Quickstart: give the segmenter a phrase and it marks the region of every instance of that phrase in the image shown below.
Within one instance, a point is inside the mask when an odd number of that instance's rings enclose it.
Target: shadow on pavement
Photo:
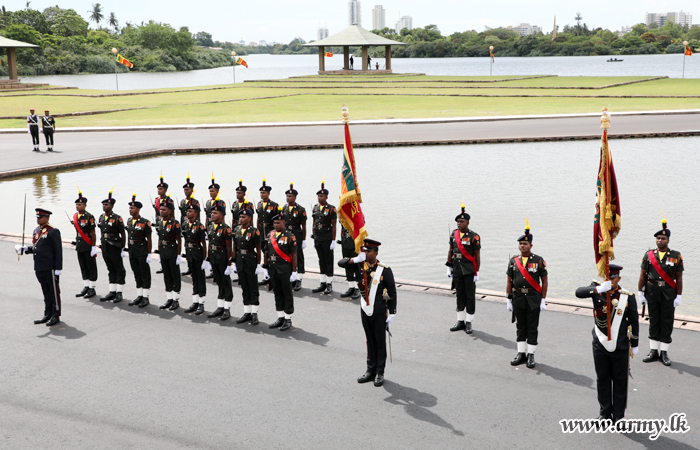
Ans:
[[[662,435],[655,440],[649,439],[649,434],[630,433],[623,435],[633,441],[643,445],[645,449],[656,450],[656,449],[671,450],[698,450],[697,447],[674,440]]]
[[[87,335],[83,332],[61,321],[60,323],[51,327],[43,327],[47,330],[45,333],[38,336],[40,338],[50,338],[54,336],[58,336],[63,337],[66,339],[79,339]]]
[[[690,366],[684,363],[673,361],[671,368],[677,371],[680,375],[687,374],[692,375],[696,377],[700,377],[700,367]]]
[[[392,381],[386,380],[383,387],[391,396],[383,400],[395,405],[403,406],[406,413],[415,419],[423,421],[451,430],[455,435],[464,436],[463,432],[454,428],[454,426],[447,422],[439,416],[428,409],[437,405],[437,397],[431,394],[422,392],[412,388],[403,386]]]
[[[514,341],[512,340],[505,339],[499,336],[495,336],[478,330],[474,330],[472,336],[474,340],[480,340],[490,345],[497,345],[502,347],[506,349],[516,351],[517,347]]]
[[[537,363],[536,367],[537,375],[543,374],[552,378],[558,381],[568,382],[578,386],[585,387],[591,389],[595,389],[593,379],[584,375],[582,375],[566,370],[549,366],[545,364]]]

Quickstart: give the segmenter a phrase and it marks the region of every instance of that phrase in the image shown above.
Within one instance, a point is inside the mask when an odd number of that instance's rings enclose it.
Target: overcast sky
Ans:
[[[289,43],[295,36],[308,40],[315,39],[318,26],[327,26],[331,35],[348,27],[348,0],[288,0],[210,1],[198,2],[178,0],[165,1],[161,0],[100,0],[106,17],[114,11],[121,26],[128,21],[135,23],[151,20],[168,23],[174,27],[188,26],[191,32],[206,31],[213,35],[214,40],[227,41],[261,41]],[[362,0],[362,27],[372,29],[372,8],[380,3],[386,11],[386,25],[392,27],[400,14],[412,16],[414,28],[436,24],[444,36],[457,31],[475,30],[483,31],[485,26],[496,27],[528,23],[541,26],[545,32],[551,31],[555,14],[559,26],[575,23],[574,18],[577,11],[581,12],[584,22],[591,27],[600,27],[617,30],[622,26],[643,22],[645,12],[685,11],[693,14],[693,23],[700,23],[700,0],[659,1],[655,0],[590,0],[582,1],[538,0],[534,1],[506,0],[495,2],[479,2],[460,0],[439,0],[434,2],[413,0]],[[39,10],[58,4],[61,8],[73,8],[87,20],[92,1],[70,0],[32,0],[30,7]],[[7,9],[14,11],[25,7],[25,1],[1,0]]]

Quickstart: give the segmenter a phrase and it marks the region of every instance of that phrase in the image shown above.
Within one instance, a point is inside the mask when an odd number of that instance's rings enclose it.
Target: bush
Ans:
[[[684,46],[681,44],[670,44],[666,49],[666,53],[669,54],[684,53]]]
[[[639,47],[639,54],[659,54],[660,52],[657,46],[651,43],[649,43],[643,45]]]
[[[115,63],[112,57],[105,55],[88,55],[81,61],[80,72],[95,73],[97,74],[102,73],[110,73],[115,71]]]

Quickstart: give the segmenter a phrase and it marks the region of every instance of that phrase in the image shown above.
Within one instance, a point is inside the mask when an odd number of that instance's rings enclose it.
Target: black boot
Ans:
[[[354,294],[354,288],[350,287],[352,288],[348,288],[348,290],[340,295],[341,298],[345,298],[350,297]]]
[[[269,329],[270,327],[272,329],[281,327],[284,323],[285,321],[284,317],[279,317],[275,322],[269,325]]]
[[[251,316],[251,325],[258,325],[259,323],[258,314],[256,313],[252,313]]]
[[[122,301],[123,299],[123,293],[121,292],[117,292],[115,297],[113,301],[113,303],[118,303]]]
[[[526,353],[524,353],[518,352],[516,356],[510,363],[513,366],[517,366],[522,364],[526,362],[527,358],[527,357]]]
[[[128,303],[128,306],[137,306],[142,302],[143,298],[142,296],[139,296],[131,302]]]
[[[105,296],[100,298],[100,300],[101,302],[113,300],[116,298],[116,292],[111,291]]]
[[[361,296],[359,288],[354,288],[354,291],[351,298],[354,300],[359,299],[360,299]]]
[[[472,334],[473,330],[472,329],[472,323],[470,322],[466,322],[466,326],[465,331],[466,334]]]
[[[377,374],[375,379],[374,381],[374,385],[375,387],[379,387],[383,385],[384,383],[384,375],[382,374]]]
[[[451,332],[457,332],[455,331],[465,330],[466,328],[465,322],[460,320],[452,327],[450,329]]]
[[[89,288],[90,287],[85,286],[80,293],[76,294],[75,297],[84,297],[87,292],[88,292]]]
[[[95,296],[96,294],[96,292],[94,288],[88,288],[88,290],[84,296],[84,298],[91,298]]]
[[[179,307],[179,301],[174,299],[171,305],[168,309],[171,311],[174,311],[178,309]]]
[[[142,299],[140,303],[138,305],[139,308],[143,308],[149,305],[150,303],[149,298],[147,297],[142,297]]]
[[[164,304],[159,307],[159,309],[164,310],[170,308],[173,303],[173,301],[172,299],[168,299]]]
[[[41,319],[37,320],[34,321],[34,324],[43,324],[49,321],[51,317],[47,316],[45,316]]]
[[[156,273],[157,274],[162,274],[163,272],[162,268],[161,268],[157,270]]]
[[[328,295],[332,293],[332,283],[326,283],[326,287],[323,293],[325,294],[323,295]]]
[[[298,279],[294,282],[293,291],[300,291],[302,287],[301,285],[303,281]]]
[[[198,303],[197,309],[195,313],[195,315],[200,315],[204,313],[204,304],[202,303]]]
[[[372,372],[368,370],[368,371],[357,379],[358,384],[359,383],[366,383],[374,380],[375,376],[376,375]]]
[[[221,321],[224,321],[230,319],[231,315],[230,314],[230,310],[228,309],[224,309],[223,313],[220,318]]]
[[[57,324],[61,321],[60,320],[57,316],[53,316],[46,324],[46,326],[52,326]]]
[[[213,272],[211,273],[204,278],[208,279],[213,279],[214,275],[213,276]]]
[[[326,284],[328,283],[322,282],[319,287],[316,288],[311,291],[313,293],[317,293],[324,292],[326,288]]]
[[[184,276],[191,275],[192,272],[191,269],[187,268],[189,269],[185,272],[182,272],[181,275]]]
[[[198,308],[199,303],[192,303],[191,306],[184,310],[184,313],[191,313],[195,312]]]
[[[268,284],[270,280],[263,280],[258,283],[259,286],[263,286]]]
[[[660,351],[660,359],[663,365],[667,366],[671,366],[671,362],[669,358],[668,359],[667,351]]]
[[[239,318],[236,322],[237,324],[241,324],[245,322],[250,321],[252,320],[252,316],[251,313],[244,313],[244,315]]]
[[[292,325],[291,319],[284,319],[284,323],[283,324],[280,328],[280,331],[286,331],[290,329]]]
[[[535,367],[535,360],[534,353],[531,353],[527,355],[527,360],[526,367],[531,369]]]
[[[643,360],[644,363],[652,362],[656,361],[660,359],[658,351],[656,349],[652,349],[649,353]]]
[[[219,307],[213,312],[211,313],[206,317],[211,318],[218,317],[222,315],[224,311],[224,309],[223,307]]]

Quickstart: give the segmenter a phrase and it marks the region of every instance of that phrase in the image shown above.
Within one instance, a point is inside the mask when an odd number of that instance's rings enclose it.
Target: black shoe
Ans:
[[[449,331],[454,332],[467,329],[466,328],[466,325],[464,321],[458,321],[454,326],[449,329],[451,330]]]
[[[649,353],[643,360],[644,363],[652,362],[656,361],[660,359],[658,351],[656,349],[652,349]]]
[[[377,374],[375,379],[374,381],[374,385],[375,387],[379,387],[383,385],[384,381],[384,375],[382,374]]]
[[[171,311],[174,311],[178,309],[180,305],[178,300],[174,300],[171,305],[168,309]]]
[[[371,381],[375,378],[375,374],[372,372],[368,370],[365,374],[358,378],[357,381],[359,383],[366,383]]]
[[[47,151],[49,152],[53,152],[53,148],[48,148]]]
[[[195,313],[195,315],[200,315],[204,313],[204,304],[202,303],[198,303],[197,309]]]
[[[139,308],[143,308],[149,305],[150,303],[149,298],[147,297],[143,297],[141,301],[138,305]]]
[[[526,362],[527,358],[527,357],[526,353],[524,353],[518,352],[516,356],[510,363],[513,366],[517,366]]]
[[[279,317],[275,322],[269,325],[269,329],[270,327],[272,329],[281,327],[284,323],[285,321],[284,317]]]
[[[231,315],[230,314],[230,310],[228,309],[224,309],[224,311],[220,318],[221,321],[224,321],[230,319]]]
[[[466,326],[465,331],[466,334],[472,334],[472,323],[470,322],[466,322]]]
[[[87,292],[88,292],[89,288],[90,287],[85,286],[81,292],[75,295],[75,297],[84,297]]]
[[[326,283],[326,287],[323,293],[324,295],[328,295],[332,293],[332,283]]]
[[[224,311],[224,309],[223,307],[219,307],[213,312],[211,313],[206,317],[211,318],[218,317],[222,315]]]
[[[354,292],[351,298],[355,300],[358,299],[360,299],[361,296],[359,288],[354,288]]]
[[[159,307],[159,309],[164,310],[170,308],[173,303],[173,301],[172,299],[168,299],[164,304]]]
[[[158,270],[157,269],[156,274],[162,274],[163,272],[162,268]]]
[[[302,282],[301,280],[297,280],[294,282],[293,291],[300,291],[302,287]]]
[[[106,296],[100,298],[100,300],[101,302],[113,300],[116,298],[116,292],[114,292],[110,291]]]
[[[41,151],[37,148],[34,148],[33,151],[35,152],[39,152]]]
[[[245,322],[250,321],[252,320],[252,316],[251,313],[244,313],[244,315],[239,318],[236,322],[237,324],[241,324]]]
[[[528,354],[527,356],[527,360],[526,367],[531,369],[535,367],[535,359],[534,354]]]
[[[122,301],[123,299],[123,293],[121,292],[117,292],[113,301],[113,303],[118,303]]]
[[[191,313],[195,312],[198,308],[199,303],[192,303],[191,306],[184,310],[184,313]]]
[[[214,276],[213,273],[211,273],[204,278],[206,279],[213,279]]]
[[[321,283],[319,287],[316,288],[311,291],[313,293],[319,293],[325,291],[327,283]]]
[[[46,326],[52,326],[57,324],[61,321],[60,320],[57,316],[54,316],[50,318],[50,319],[46,324]]]
[[[47,316],[45,316],[41,318],[43,319],[36,320],[35,319],[34,324],[41,324],[45,323],[50,320],[51,317]]]
[[[252,313],[251,316],[251,325],[258,325],[259,323],[258,314],[256,313]]]
[[[348,288],[348,290],[340,295],[341,298],[345,298],[350,297],[354,294],[354,288]]]
[[[91,298],[95,296],[96,296],[96,292],[94,288],[89,288],[85,295],[84,294],[84,298]]]
[[[671,363],[670,359],[669,359],[666,351],[660,351],[660,359],[663,365],[667,366],[671,366],[672,363]]]
[[[128,303],[128,306],[136,306],[140,304],[143,299],[143,297],[142,296],[138,296],[137,298],[132,301],[133,302]]]
[[[182,272],[181,275],[184,276],[191,275],[192,272],[191,269],[189,269],[185,272]]]
[[[235,279],[230,280],[232,281],[232,285],[233,284],[239,283],[239,279],[237,278]]]
[[[263,280],[258,283],[259,286],[263,286],[268,284],[269,282],[269,280]]]
[[[286,331],[290,329],[292,325],[291,319],[284,319],[284,323],[283,324],[280,328],[280,331]]]

